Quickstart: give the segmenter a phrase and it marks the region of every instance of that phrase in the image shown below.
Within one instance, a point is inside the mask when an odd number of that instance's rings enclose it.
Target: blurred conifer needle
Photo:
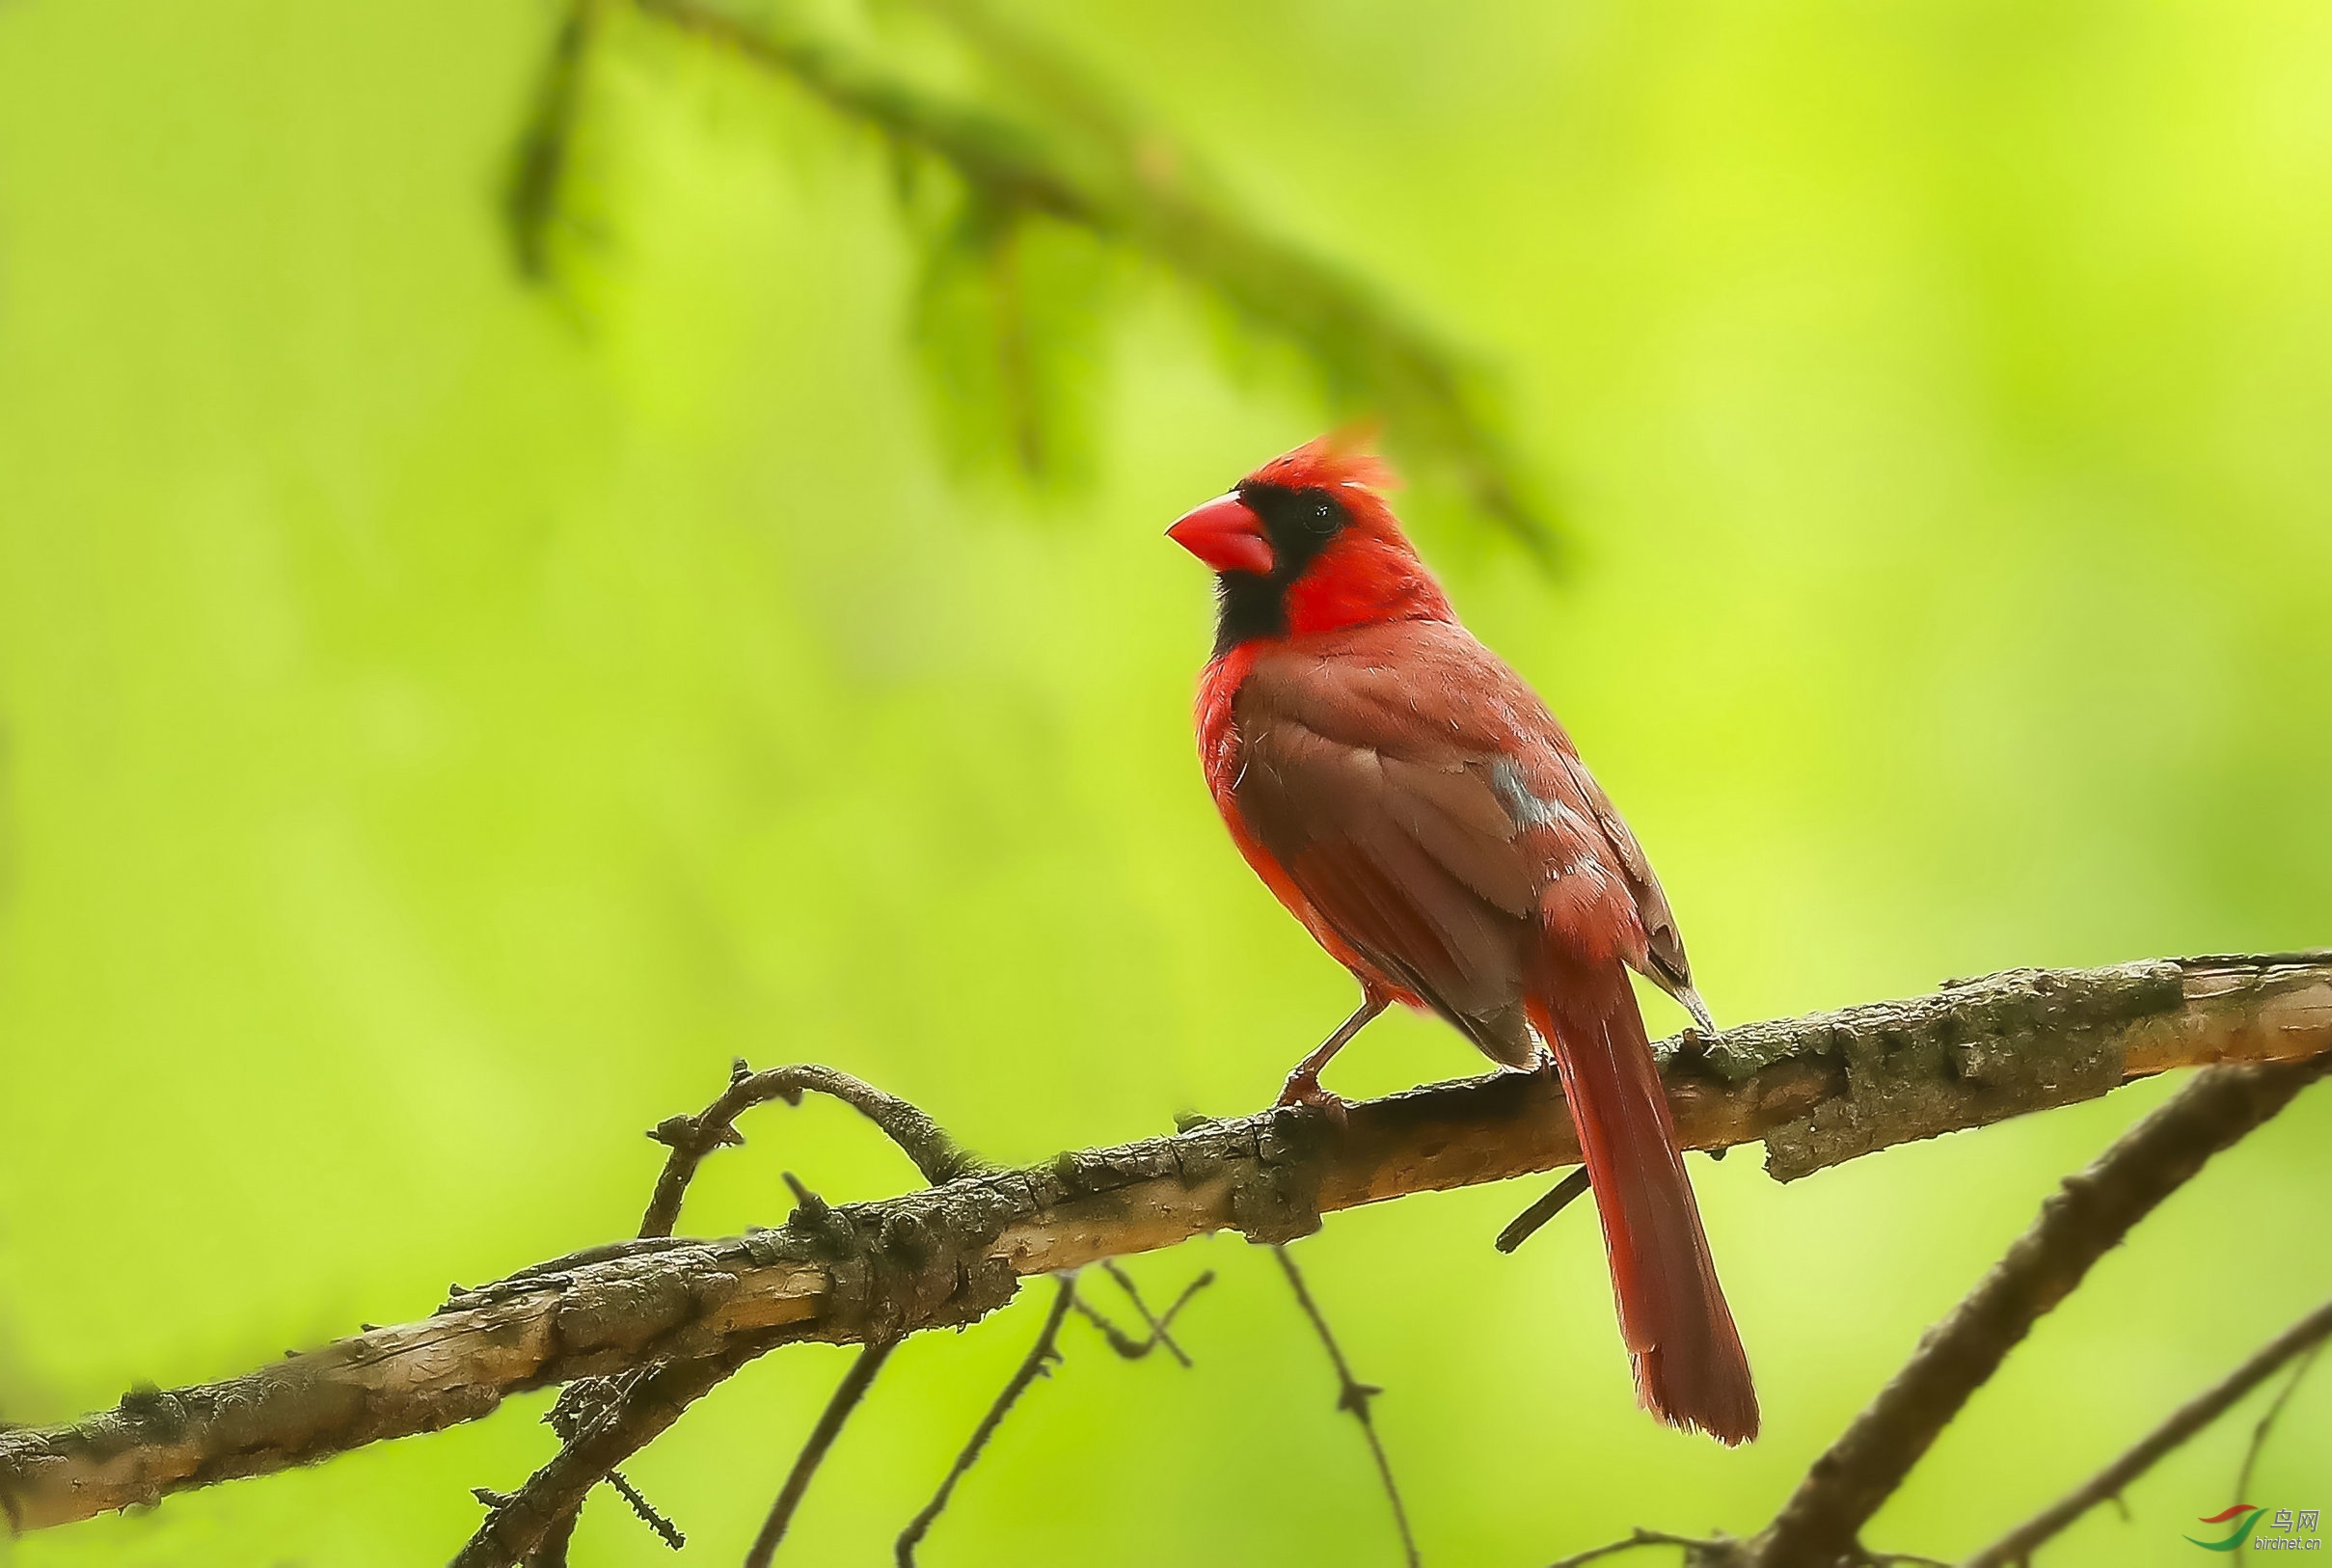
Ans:
[[[593,226],[578,209],[575,165],[594,50],[607,46],[617,11],[655,19],[795,85],[834,115],[875,130],[895,155],[908,203],[924,171],[944,171],[958,190],[953,219],[925,234],[927,301],[952,269],[978,268],[984,338],[991,358],[975,403],[995,403],[998,426],[987,432],[1034,479],[1074,440],[1052,427],[1075,402],[1049,382],[1091,361],[1082,342],[1064,352],[1051,339],[1092,333],[1106,301],[1102,290],[1057,290],[1040,297],[1018,281],[1018,239],[1054,226],[1159,266],[1225,313],[1234,329],[1220,345],[1235,366],[1263,342],[1294,348],[1338,417],[1381,419],[1390,444],[1453,483],[1476,508],[1550,565],[1557,561],[1559,533],[1509,451],[1503,414],[1481,366],[1330,259],[1274,234],[1226,197],[1186,147],[1129,110],[1125,95],[978,0],[913,0],[881,13],[893,31],[920,20],[929,36],[910,41],[947,52],[985,92],[939,86],[906,68],[931,48],[877,48],[869,22],[859,42],[803,24],[796,7],[779,4],[750,17],[701,0],[570,0],[515,149],[503,204],[516,261],[529,281],[556,283]]]

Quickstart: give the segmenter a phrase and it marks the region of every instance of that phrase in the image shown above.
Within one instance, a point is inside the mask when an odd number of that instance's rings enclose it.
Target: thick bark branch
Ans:
[[[795,1212],[783,1228],[715,1240],[619,1243],[461,1294],[427,1321],[372,1331],[222,1383],[179,1390],[136,1389],[116,1407],[65,1427],[0,1432],[0,1501],[17,1528],[39,1528],[481,1417],[516,1392],[661,1364],[723,1362],[793,1338],[859,1342],[973,1319],[1010,1299],[1019,1278],[1163,1247],[1226,1228],[1273,1243],[1315,1230],[1320,1214],[1414,1193],[1502,1179],[1578,1162],[1576,1136],[1550,1076],[1500,1073],[1354,1105],[1343,1128],[1313,1111],[1276,1110],[1113,1149],[1067,1152],[1041,1166],[975,1175],[882,1202]],[[1711,1150],[1764,1139],[1771,1172],[1783,1179],[1885,1147],[2082,1098],[2169,1068],[2225,1061],[2301,1060],[2332,1049],[2332,953],[2138,963],[2102,970],[2015,971],[1921,997],[1670,1041],[1664,1071],[1684,1142]]]
[[[1858,1532],[1970,1397],[2039,1320],[2080,1284],[2088,1270],[2135,1225],[2215,1156],[2268,1120],[2332,1064],[2332,1055],[2306,1060],[2226,1065],[2198,1075],[2045,1202],[2037,1220],[1950,1314],[1924,1337],[1916,1352],[1869,1406],[1818,1460],[1770,1527],[1743,1554],[1746,1562],[1778,1568],[1849,1563],[1858,1560]]]

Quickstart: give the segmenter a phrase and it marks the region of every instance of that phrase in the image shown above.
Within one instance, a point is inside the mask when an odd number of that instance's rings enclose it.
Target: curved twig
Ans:
[[[742,1057],[734,1062],[730,1086],[699,1114],[669,1117],[647,1134],[671,1149],[640,1225],[641,1238],[670,1236],[689,1185],[698,1166],[714,1149],[745,1143],[734,1122],[746,1110],[773,1099],[798,1107],[803,1092],[815,1092],[843,1101],[861,1113],[908,1156],[929,1184],[939,1185],[984,1168],[922,1109],[837,1069],[815,1064],[799,1064],[753,1072]]]

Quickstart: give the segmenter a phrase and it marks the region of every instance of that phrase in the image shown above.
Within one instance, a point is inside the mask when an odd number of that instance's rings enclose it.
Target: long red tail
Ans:
[[[1702,1430],[1730,1446],[1756,1437],[1760,1415],[1746,1353],[1720,1285],[1637,1001],[1619,964],[1590,968],[1563,965],[1527,1004],[1532,1024],[1552,1042],[1563,1090],[1577,1125],[1605,1236],[1622,1337],[1633,1356],[1639,1400],[1644,1407],[1674,1426]]]

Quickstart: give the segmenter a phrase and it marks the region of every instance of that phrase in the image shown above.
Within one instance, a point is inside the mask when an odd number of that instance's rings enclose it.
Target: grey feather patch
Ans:
[[[1579,821],[1575,813],[1559,802],[1549,801],[1532,793],[1525,782],[1519,766],[1510,758],[1501,756],[1490,765],[1490,782],[1508,817],[1520,827],[1553,826],[1567,822],[1575,824]]]

